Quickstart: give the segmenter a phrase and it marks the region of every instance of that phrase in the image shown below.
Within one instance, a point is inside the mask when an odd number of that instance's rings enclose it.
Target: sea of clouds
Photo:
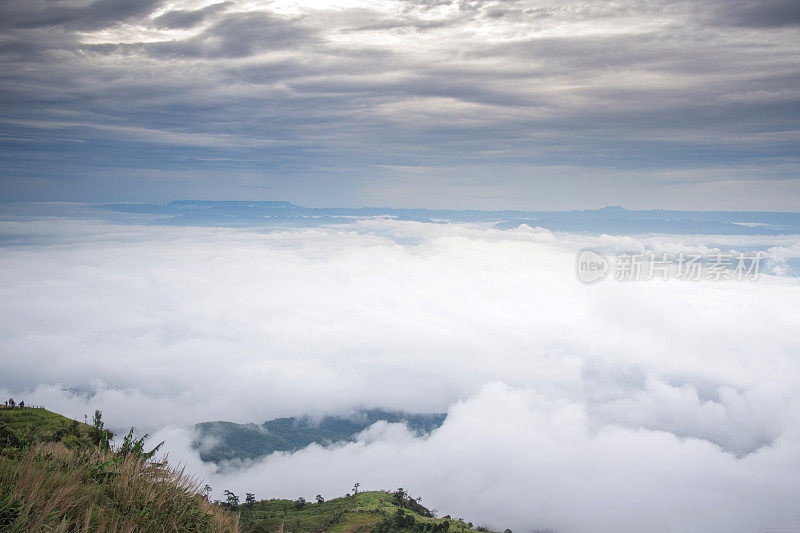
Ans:
[[[504,231],[480,224],[429,224],[378,218],[335,227],[251,229],[178,227],[115,223],[103,218],[6,216],[0,222],[0,392],[79,419],[99,408],[112,429],[146,431],[214,491],[255,492],[257,497],[339,497],[359,481],[364,489],[406,488],[443,514],[501,529],[568,532],[753,532],[800,525],[800,282],[780,273],[786,260],[800,256],[800,237],[597,236],[561,234],[526,226]],[[255,463],[217,467],[201,462],[192,446],[192,423],[213,420],[259,423],[276,416],[345,413],[358,406],[449,413],[443,426],[425,439],[409,433],[404,426],[378,423],[350,444],[277,454]],[[764,250],[771,268],[757,281],[671,281],[579,283],[575,274],[576,251],[588,247],[607,251],[655,251]]]

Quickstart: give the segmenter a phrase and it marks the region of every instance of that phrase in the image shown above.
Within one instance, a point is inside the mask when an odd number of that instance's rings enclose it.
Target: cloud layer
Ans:
[[[731,249],[765,248],[777,264],[799,254],[796,237],[780,237],[780,248],[761,236],[690,237],[582,236],[530,228],[502,231],[482,225],[429,224],[383,219],[358,220],[347,226],[270,230],[141,226],[80,218],[6,216],[0,226],[0,347],[3,363],[0,391],[78,418],[98,407],[116,430],[131,425],[166,440],[173,460],[182,460],[219,492],[227,488],[264,497],[333,496],[346,492],[356,480],[370,489],[408,487],[442,512],[517,531],[750,531],[793,524],[798,492],[798,325],[800,317],[798,278],[768,275],[756,282],[662,282],[579,284],[574,273],[575,251],[587,246],[609,250],[706,250],[722,243]],[[212,469],[192,453],[190,424],[205,420],[260,421],[277,416],[344,412],[359,406],[449,412],[444,426],[427,439],[416,439],[399,426],[373,426],[355,443],[332,449],[314,447],[243,468]]]
[[[604,201],[638,207],[794,208],[798,201],[798,19],[795,4],[783,0],[675,2],[484,1],[198,2],[65,1],[11,1],[0,7],[1,120],[2,196],[9,199],[162,199],[179,196],[236,198],[265,191],[306,204],[545,208],[594,206],[610,187],[618,196]]]

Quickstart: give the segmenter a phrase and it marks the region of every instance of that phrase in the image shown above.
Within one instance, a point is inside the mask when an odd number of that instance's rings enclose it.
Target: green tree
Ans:
[[[110,447],[110,442],[113,437],[113,433],[110,431],[104,428],[104,423],[102,419],[102,412],[99,410],[95,410],[92,421],[92,425],[89,431],[89,434],[93,444],[101,447],[107,449]]]
[[[234,509],[238,507],[239,503],[239,497],[229,490],[224,490],[223,494],[226,499],[225,504],[230,507]]]
[[[396,490],[393,494],[393,498],[396,504],[400,506],[404,506],[405,502],[406,493],[402,487]]]
[[[161,442],[152,449],[146,452],[144,449],[144,442],[149,436],[148,434],[144,434],[141,438],[135,440],[134,433],[135,428],[131,427],[130,431],[123,439],[123,443],[116,453],[117,456],[127,457],[129,454],[145,461],[150,461],[164,444],[164,441]]]

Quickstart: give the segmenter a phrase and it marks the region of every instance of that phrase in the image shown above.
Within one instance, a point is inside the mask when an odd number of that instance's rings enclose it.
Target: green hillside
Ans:
[[[222,421],[198,423],[195,427],[198,436],[194,443],[203,461],[212,462],[240,459],[257,459],[278,451],[295,451],[314,443],[325,445],[332,443],[352,441],[357,434],[377,422],[404,423],[413,431],[419,434],[427,434],[442,425],[446,415],[442,413],[409,413],[398,411],[387,411],[380,409],[362,409],[347,417],[332,416],[316,419],[307,416],[301,417],[279,418],[267,421],[260,425],[252,424],[240,424]],[[200,446],[202,442],[210,438],[216,443],[213,447]]]
[[[148,452],[144,448],[145,437],[135,439],[131,431],[117,447],[110,444],[111,433],[106,430],[98,411],[91,427],[45,410],[0,408],[0,532],[127,532],[132,531],[239,532],[238,515],[206,499],[195,481],[166,464],[154,460],[156,448]]]
[[[0,532],[99,532],[162,531],[199,533],[278,532],[371,532],[468,533],[473,524],[449,516],[439,517],[401,489],[391,492],[369,491],[325,501],[320,497],[314,502],[273,499],[257,501],[251,493],[240,503],[239,497],[226,490],[225,502],[210,502],[199,482],[155,458],[159,445],[147,452],[144,445],[146,436],[136,439],[132,429],[117,446],[111,443],[111,433],[105,430],[100,412],[96,412],[91,426],[43,409],[0,409]]]
[[[72,424],[74,421],[59,414],[40,408],[27,408],[23,409],[17,408],[7,408],[0,405],[0,423],[10,427],[16,430],[21,430],[27,427],[31,427],[42,433],[51,433],[56,431],[64,425]],[[83,424],[79,424],[87,428],[90,426]]]
[[[471,523],[449,517],[435,518],[433,513],[399,488],[396,492],[370,491],[325,501],[311,503],[303,500],[267,500],[239,505],[243,531],[254,532],[328,532],[333,533],[356,532],[452,532],[456,533],[467,532],[473,529]],[[477,531],[488,531],[480,526]]]
[[[92,443],[92,427],[47,410],[39,408],[9,408],[0,406],[0,452],[4,449],[25,447],[32,443],[51,442],[63,442],[67,445],[74,447],[80,446],[89,447]]]

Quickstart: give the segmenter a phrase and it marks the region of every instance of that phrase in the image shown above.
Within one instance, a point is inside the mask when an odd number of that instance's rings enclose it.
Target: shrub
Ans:
[[[238,517],[219,508],[202,497],[198,484],[181,470],[162,464],[151,463],[133,454],[122,456],[101,447],[88,450],[70,450],[59,442],[31,446],[18,460],[3,459],[0,463],[0,518],[3,531],[65,531],[106,532],[140,531],[238,532]]]

